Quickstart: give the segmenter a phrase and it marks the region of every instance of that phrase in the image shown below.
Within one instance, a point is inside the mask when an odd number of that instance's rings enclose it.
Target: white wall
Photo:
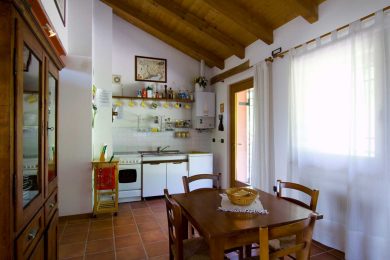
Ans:
[[[113,26],[112,21],[113,17],[112,13],[112,9],[100,1],[94,0],[93,14],[92,41],[92,52],[93,74],[93,84],[100,90],[112,91],[111,83],[112,65],[112,30]],[[93,158],[98,159],[102,148],[104,144],[108,145],[106,153],[107,159],[112,153],[112,103],[110,98],[108,106],[98,106],[93,132]]]
[[[69,9],[67,5],[68,9],[65,14],[65,27],[62,21],[57,8],[54,1],[52,0],[41,0],[41,2],[54,28],[53,28],[56,32],[66,51],[68,50],[68,27],[67,29],[68,21],[68,11]],[[69,0],[67,2],[71,1],[73,0]]]
[[[284,50],[289,49],[321,35],[329,32],[337,28],[352,22],[389,5],[389,0],[375,0],[371,1],[361,0],[327,0],[319,6],[319,21],[313,24],[307,23],[303,18],[299,17],[274,31],[274,44],[268,46],[261,41],[257,41],[246,48],[246,57],[241,60],[234,56],[225,60],[225,71],[240,64],[246,60],[249,60],[251,65],[255,64],[271,55],[271,51],[280,47]],[[285,179],[287,166],[287,154],[288,100],[288,66],[285,60],[278,60],[273,63],[273,93],[275,160],[275,177]],[[230,144],[227,137],[229,133],[228,128],[229,119],[227,118],[225,129],[228,129],[223,133],[215,131],[213,135],[217,137],[226,136],[226,140],[225,144],[213,144],[213,151],[217,160],[215,164],[215,171],[220,171],[225,173],[228,168],[230,152],[228,151]],[[249,71],[230,77],[223,82],[216,84],[217,102],[217,108],[221,102],[225,102],[225,116],[229,108],[229,85],[254,75],[250,69]],[[224,72],[214,67],[209,74],[214,75]],[[227,183],[228,174],[223,174],[223,183]]]
[[[122,75],[122,85],[113,85],[113,95],[135,96],[137,90],[148,85],[154,85],[154,83],[147,82],[135,81],[135,56],[142,56],[162,58],[167,59],[167,83],[158,84],[162,91],[164,84],[176,91],[181,90],[193,91],[192,79],[200,74],[200,62],[195,60],[147,33],[141,30],[117,16],[114,15],[113,20],[112,63],[112,74]],[[113,127],[113,140],[115,151],[132,151],[156,149],[157,146],[163,146],[170,145],[170,149],[177,149],[187,151],[195,150],[206,151],[210,151],[210,133],[199,133],[193,130],[191,132],[191,138],[187,139],[182,139],[174,138],[173,132],[155,133],[139,133],[129,128],[129,124],[124,121],[133,115],[148,116],[159,115],[171,118],[172,121],[178,119],[182,120],[187,119],[191,119],[191,111],[183,108],[162,108],[162,102],[158,102],[160,106],[155,110],[148,108],[140,108],[138,101],[136,106],[131,108],[127,105],[130,100],[123,100],[123,106],[118,112],[125,115],[120,119],[114,122]]]
[[[91,212],[91,196],[92,192],[91,185],[91,151],[92,143],[91,118],[91,101],[92,67],[91,58],[69,55],[65,57],[66,68],[61,71],[60,80],[59,101],[58,148],[58,158],[59,212],[60,216],[87,213]]]
[[[87,0],[80,1],[76,0],[68,0],[68,15],[69,19],[67,23],[69,31],[69,46],[73,46],[69,49],[68,55],[64,59],[66,66],[60,73],[58,120],[58,178],[59,200],[59,212],[60,216],[88,213],[92,211],[92,192],[91,181],[92,172],[91,162],[92,156],[91,97],[92,75],[92,34],[91,30],[92,26],[92,12],[93,0]],[[89,46],[89,48],[82,48],[82,46]]]

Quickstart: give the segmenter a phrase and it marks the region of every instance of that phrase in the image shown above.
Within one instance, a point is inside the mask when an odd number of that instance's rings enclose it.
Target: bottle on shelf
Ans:
[[[142,92],[142,98],[146,98],[147,96],[147,89],[146,91],[145,87],[143,87]]]
[[[164,98],[168,98],[167,85],[164,85]]]
[[[151,86],[148,86],[146,90],[147,90],[147,98],[152,98],[153,96],[153,90]]]
[[[173,93],[172,88],[170,88],[168,94],[168,99],[173,99],[174,97],[173,98]]]

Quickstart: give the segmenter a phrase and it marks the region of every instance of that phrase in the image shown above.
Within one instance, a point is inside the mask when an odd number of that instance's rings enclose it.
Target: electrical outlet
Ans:
[[[224,139],[219,140],[222,142],[220,143],[224,143]]]
[[[216,141],[215,138],[212,138],[212,142],[216,143],[214,142]]]

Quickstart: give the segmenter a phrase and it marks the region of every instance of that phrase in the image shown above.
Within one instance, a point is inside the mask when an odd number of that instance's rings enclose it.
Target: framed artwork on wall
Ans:
[[[65,26],[66,22],[65,24],[66,10],[66,0],[54,0],[56,6],[59,13],[59,14],[64,26]]]
[[[138,81],[144,81],[155,82],[166,83],[167,81],[167,59],[149,57],[137,56],[135,56],[135,80]]]

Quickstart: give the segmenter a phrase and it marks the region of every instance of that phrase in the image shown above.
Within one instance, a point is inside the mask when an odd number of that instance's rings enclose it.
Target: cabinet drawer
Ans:
[[[45,214],[45,223],[48,224],[51,218],[55,212],[58,206],[58,195],[57,190],[53,192],[53,193],[48,199],[45,204],[44,208]]]
[[[44,231],[44,211],[42,208],[31,221],[27,226],[26,228],[21,234],[18,238],[16,244],[16,250],[18,255],[17,259],[27,259],[33,249],[38,242]]]

